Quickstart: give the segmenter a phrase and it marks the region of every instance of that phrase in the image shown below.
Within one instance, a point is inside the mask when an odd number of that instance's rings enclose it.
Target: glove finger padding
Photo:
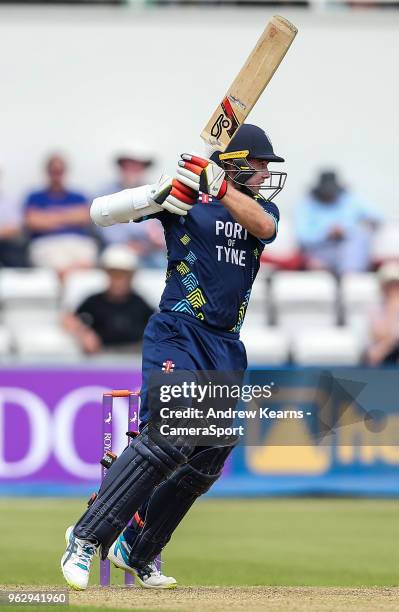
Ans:
[[[178,207],[176,206],[171,202],[169,202],[169,198],[168,197],[162,205],[163,208],[169,212],[175,214],[184,216],[187,215],[188,210],[183,210],[180,205],[180,202]],[[189,205],[189,209],[193,208]]]
[[[180,160],[179,165],[177,169],[178,180],[185,185],[190,188],[198,192],[200,183],[200,173],[195,173],[186,168],[185,165],[187,163]],[[202,170],[200,167],[199,169],[201,172]]]
[[[192,204],[196,201],[197,197],[197,192],[183,184],[177,179],[172,179],[172,187],[170,195],[175,197],[181,201],[188,204]]]
[[[187,215],[187,213],[192,207],[197,198],[197,192],[184,185],[178,179],[172,179],[172,188],[170,193],[163,204],[163,207],[170,212],[174,214]]]
[[[182,160],[189,161],[190,163],[190,161],[197,166],[201,166],[199,167],[204,168],[209,164],[209,160],[199,157],[198,156],[185,153],[181,155]]]
[[[153,201],[157,203],[169,212],[178,215],[187,215],[187,212],[190,210],[197,199],[197,192],[183,184],[178,180],[167,177],[161,180],[152,194]]]
[[[225,179],[225,171],[212,160],[201,158],[195,155],[185,153],[181,155],[181,159],[178,163],[177,173],[180,181],[192,188],[203,192],[213,196],[220,200],[223,198],[227,190],[227,183]]]
[[[188,211],[192,209],[193,204],[188,204],[175,197],[171,194],[166,198],[166,199],[163,205],[165,209],[166,207],[166,203],[170,204],[170,205],[179,210],[180,215],[182,211]]]

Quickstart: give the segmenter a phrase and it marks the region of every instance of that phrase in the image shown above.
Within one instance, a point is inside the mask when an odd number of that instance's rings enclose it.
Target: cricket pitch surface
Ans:
[[[146,590],[135,587],[90,587],[84,592],[70,592],[70,606],[72,610],[128,609],[139,611],[157,610],[197,612],[245,611],[250,612],[268,610],[282,612],[325,612],[376,611],[380,610],[393,611],[399,610],[399,587],[361,587],[353,588],[331,587],[185,587],[162,591]],[[38,586],[1,585],[0,589],[38,590]],[[54,585],[40,589],[54,589]]]

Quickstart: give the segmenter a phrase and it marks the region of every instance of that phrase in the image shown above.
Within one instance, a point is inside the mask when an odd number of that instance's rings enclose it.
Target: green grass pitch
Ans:
[[[177,578],[181,585],[228,585],[393,586],[398,584],[399,564],[399,500],[307,499],[209,500],[198,501],[181,525],[163,555],[165,571]],[[39,499],[0,499],[1,536],[0,541],[0,575],[2,584],[64,585],[58,564],[64,548],[64,532],[66,527],[74,522],[84,507],[84,500],[43,498]],[[98,582],[97,561],[91,584]],[[122,572],[115,572],[115,581],[122,576]]]

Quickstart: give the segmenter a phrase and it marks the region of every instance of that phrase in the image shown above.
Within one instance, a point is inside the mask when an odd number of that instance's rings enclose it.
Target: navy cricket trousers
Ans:
[[[149,387],[151,376],[154,372],[161,372],[168,368],[174,371],[179,370],[192,371],[211,370],[244,372],[247,367],[247,360],[245,348],[237,333],[226,332],[215,329],[189,315],[183,313],[161,312],[153,315],[145,328],[142,358],[142,380],[140,418],[141,428],[147,423],[150,415],[149,398]]]

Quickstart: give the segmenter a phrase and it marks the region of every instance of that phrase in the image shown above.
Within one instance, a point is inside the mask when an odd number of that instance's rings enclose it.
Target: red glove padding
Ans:
[[[188,187],[177,179],[171,179],[167,177],[159,186],[158,191],[152,195],[153,201],[159,204],[171,213],[186,216],[198,198],[198,192]]]
[[[171,191],[169,195],[175,197],[179,200],[188,204],[194,204],[197,199],[198,199],[198,195],[196,191],[188,187],[179,180],[173,177],[172,182],[172,187]]]
[[[202,158],[192,154],[185,153],[181,155],[181,159],[178,163],[178,167],[177,172],[179,181],[180,181],[190,188],[213,196],[220,200],[225,196],[227,189],[227,182],[225,178],[225,171],[213,161],[209,159]]]

